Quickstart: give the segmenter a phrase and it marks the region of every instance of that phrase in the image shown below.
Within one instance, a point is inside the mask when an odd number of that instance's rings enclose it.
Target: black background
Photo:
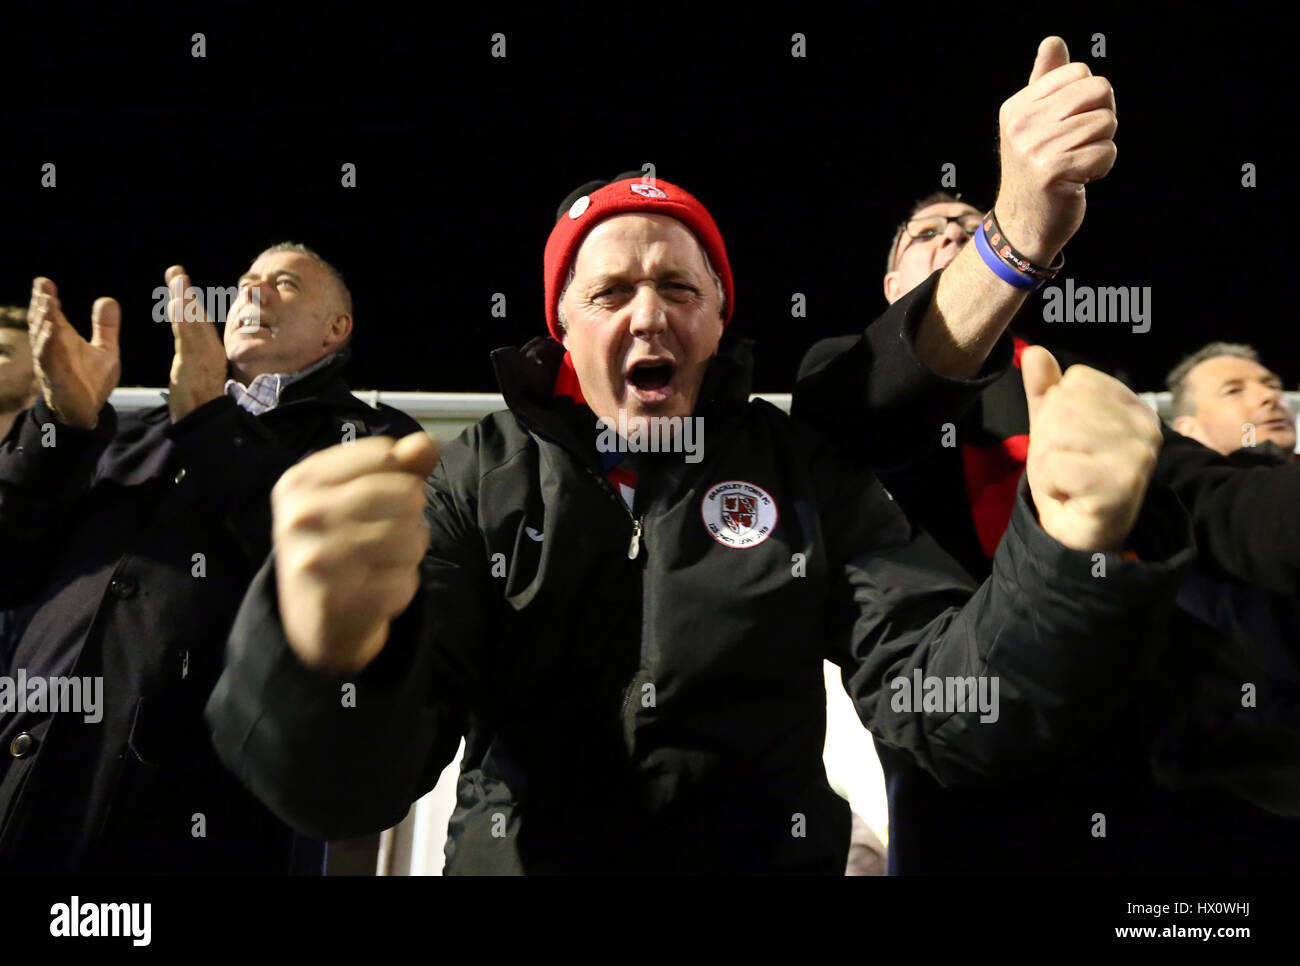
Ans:
[[[123,303],[123,385],[165,385],[172,351],[169,329],[152,321],[153,291],[170,263],[185,263],[196,285],[231,285],[262,246],[285,239],[308,243],[341,268],[355,295],[357,334],[352,385],[396,390],[495,391],[487,352],[543,332],[541,253],[559,200],[578,183],[654,163],[658,176],[686,187],[712,209],[727,242],[738,287],[734,328],[758,340],[758,390],[789,391],[800,355],[817,338],[859,328],[885,308],[880,281],[891,231],[912,200],[938,187],[943,163],[956,164],[958,188],[979,207],[995,198],[998,106],[1027,81],[1039,39],[1054,32],[1116,88],[1118,163],[1108,178],[1088,188],[1088,218],[1065,254],[1076,284],[1151,286],[1152,331],[1135,335],[1127,325],[1047,325],[1033,299],[1016,325],[1026,336],[1127,371],[1141,389],[1158,389],[1176,357],[1215,337],[1253,342],[1292,389],[1300,379],[1294,347],[1295,158],[1292,135],[1300,92],[1288,17],[1248,8],[1208,21],[1183,10],[1049,15],[1032,6],[968,5],[957,12],[906,3],[823,14],[803,5],[704,14],[702,6],[609,10],[270,5],[243,10],[43,9],[38,17],[8,12],[0,66],[8,136],[0,161],[0,301],[25,304],[31,277],[45,273],[59,284],[67,314],[86,332],[92,298],[109,293]],[[808,318],[790,318],[791,293],[806,293]],[[57,164],[57,188],[40,188],[42,163]],[[357,164],[357,188],[340,187],[342,163]],[[1257,165],[1258,188],[1241,187],[1244,162]],[[792,33],[806,34],[807,58],[791,57]],[[491,317],[494,292],[507,295],[507,318]],[[506,34],[507,58],[489,55],[496,31]],[[206,58],[191,57],[193,32],[206,34]],[[1090,57],[1095,32],[1105,34],[1106,58]]]

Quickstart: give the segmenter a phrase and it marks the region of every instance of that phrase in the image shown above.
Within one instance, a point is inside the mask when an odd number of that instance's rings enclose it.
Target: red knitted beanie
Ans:
[[[614,215],[631,212],[667,215],[678,220],[690,228],[705,251],[722,284],[725,300],[723,324],[729,323],[734,310],[733,279],[723,240],[714,219],[700,202],[686,191],[661,179],[630,178],[613,182],[578,198],[558,220],[547,241],[544,257],[546,317],[549,331],[557,341],[562,341],[558,320],[558,303],[571,265],[587,233],[601,221]]]

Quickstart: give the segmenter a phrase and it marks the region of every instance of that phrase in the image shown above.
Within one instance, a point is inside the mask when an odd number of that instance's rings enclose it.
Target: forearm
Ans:
[[[980,394],[997,380],[1011,364],[1013,352],[1010,339],[994,340],[991,357],[969,378],[951,378],[938,373],[919,358],[920,326],[944,273],[930,278],[889,307],[857,337],[825,340],[813,346],[802,361],[792,403],[792,416],[833,439],[843,441],[846,455],[877,470],[898,467],[940,444],[945,423],[956,422]]]
[[[1171,607],[1177,574],[1192,556],[1186,517],[1166,490],[1155,498],[1136,538],[1140,560],[1065,548],[1040,530],[1023,487],[1009,530],[995,558],[993,575],[956,611],[941,557],[925,536],[872,560],[858,578],[861,591],[870,588],[881,603],[863,611],[854,645],[857,664],[847,682],[865,723],[882,741],[905,752],[944,784],[993,780],[1060,757],[1094,734],[1144,676],[1162,612]],[[944,695],[957,688],[972,697],[964,706],[925,704],[916,680]],[[896,635],[898,613],[908,613],[913,630]]]
[[[1001,280],[982,260],[973,243],[968,243],[940,275],[934,295],[918,329],[915,345],[916,357],[936,374],[953,379],[972,379],[978,374],[995,346],[1027,298],[1028,293]]]
[[[216,750],[225,764],[278,816],[304,833],[322,839],[353,837],[395,825],[455,752],[462,732],[447,704],[427,703],[423,685],[431,671],[420,661],[417,637],[420,627],[416,606],[396,622],[386,650],[363,672],[349,678],[320,673],[304,667],[286,642],[277,607],[274,568],[270,561],[252,582],[230,636],[226,667],[208,703],[206,712]]]

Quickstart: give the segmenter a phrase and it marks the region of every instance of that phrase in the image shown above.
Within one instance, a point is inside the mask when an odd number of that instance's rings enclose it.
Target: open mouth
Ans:
[[[637,389],[645,391],[662,389],[670,383],[674,368],[668,363],[640,365],[634,367],[629,376],[629,380]]]
[[[627,374],[627,379],[629,386],[635,395],[644,402],[653,402],[665,399],[673,393],[671,383],[676,367],[671,361],[659,359],[647,359],[634,364]]]

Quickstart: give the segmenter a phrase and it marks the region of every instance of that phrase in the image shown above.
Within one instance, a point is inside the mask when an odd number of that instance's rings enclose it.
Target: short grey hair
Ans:
[[[261,252],[257,257],[282,252],[291,252],[309,257],[326,270],[342,309],[349,317],[353,317],[353,303],[350,291],[340,271],[318,253],[304,244],[286,241],[274,244]],[[333,352],[336,353],[343,349],[350,347],[353,339],[353,332],[349,332],[347,336]]]
[[[1220,357],[1235,357],[1259,363],[1259,356],[1256,350],[1248,345],[1216,341],[1209,344],[1182,359],[1169,373],[1166,380],[1171,397],[1172,414],[1175,418],[1190,414],[1192,410],[1190,397],[1191,393],[1187,382],[1190,371],[1203,362]]]
[[[351,316],[353,312],[353,305],[350,291],[340,271],[315,251],[303,244],[295,242],[280,242],[269,247],[259,253],[258,257],[281,252],[291,252],[307,256],[315,261],[325,269],[336,291],[337,295],[345,313]]]
[[[704,246],[696,241],[707,271],[715,286],[718,294],[718,313],[721,318],[725,311],[725,292],[720,278],[712,265]],[[557,320],[561,333],[565,334],[567,330],[567,320],[563,302],[568,289],[575,276],[574,264],[570,264],[568,276],[560,294],[557,304]]]

